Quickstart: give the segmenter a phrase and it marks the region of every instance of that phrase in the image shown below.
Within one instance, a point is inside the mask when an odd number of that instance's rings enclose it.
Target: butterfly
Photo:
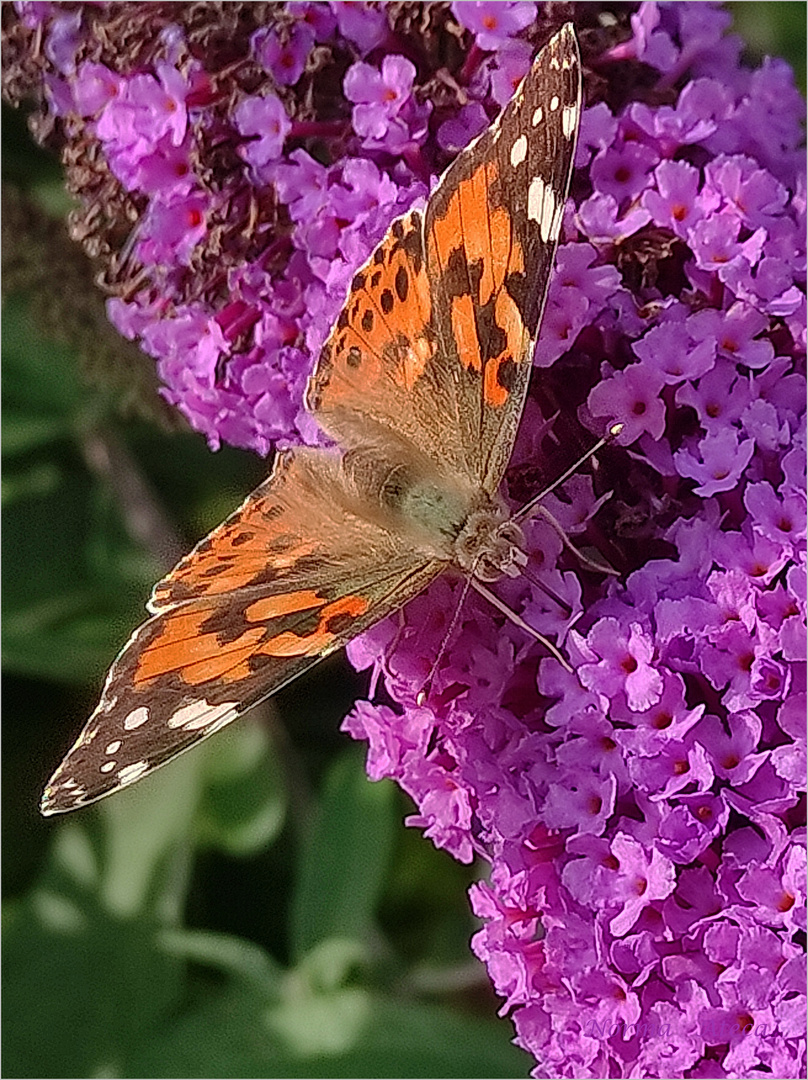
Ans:
[[[480,583],[518,574],[524,561],[521,533],[497,492],[516,439],[571,176],[581,109],[581,68],[574,28],[568,23],[543,48],[502,114],[449,166],[423,209],[397,218],[351,284],[348,297],[307,385],[306,406],[339,450],[300,447],[278,454],[271,474],[226,521],[198,544],[154,589],[147,606],[151,616],[133,635],[110,668],[98,706],[45,789],[40,808],[47,815],[72,810],[127,786],[228,724],[318,661],[405,604],[451,564]]]

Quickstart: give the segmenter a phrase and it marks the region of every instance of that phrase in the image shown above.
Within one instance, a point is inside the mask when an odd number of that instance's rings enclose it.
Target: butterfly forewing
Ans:
[[[323,428],[345,448],[365,445],[377,439],[392,445],[396,439],[405,454],[417,448],[432,460],[456,471],[465,471],[466,439],[458,423],[440,423],[436,417],[456,418],[456,395],[452,371],[440,361],[441,345],[423,248],[423,219],[420,212],[413,211],[394,222],[388,234],[353,279],[346,304],[323,350],[308,388],[307,405]]]
[[[558,241],[574,156],[581,97],[580,63],[574,31],[569,24],[542,50],[508,106],[495,123],[456,158],[432,194],[423,215],[415,211],[398,220],[352,282],[348,300],[320,358],[309,388],[308,403],[322,425],[344,445],[358,445],[381,432],[391,433],[492,494],[497,488],[512,449],[530,375],[532,353]]]
[[[467,507],[494,494],[511,453],[528,383],[534,342],[543,307],[572,167],[580,107],[580,67],[574,32],[568,25],[551,40],[496,123],[460,154],[438,184],[423,213],[415,210],[397,220],[352,283],[345,306],[323,350],[307,391],[306,404],[344,453],[303,449],[280,455],[271,477],[155,587],[148,607],[153,616],[137,631],[110,669],[98,707],[46,788],[42,812],[56,813],[84,805],[139,778],[220,728],[415,595],[453,558],[448,547],[426,542],[402,509],[397,519],[385,514],[410,476],[421,476],[417,506]],[[445,509],[441,529],[463,525],[454,510]]]
[[[463,433],[465,466],[488,493],[496,492],[510,456],[530,377],[533,348],[548,287],[572,170],[581,101],[580,61],[574,32],[570,24],[560,31],[540,54],[500,118],[466,151],[457,158],[430,199],[425,216],[427,273],[431,282],[435,324],[443,345],[441,359],[453,373],[456,390],[455,418]]]
[[[56,813],[80,807],[136,780],[219,729],[418,593],[442,567],[426,561],[408,543],[352,513],[341,485],[337,457],[324,451],[303,450],[280,455],[272,476],[227,521],[196,547],[155,589],[149,606],[156,614],[138,629],[112,666],[98,706],[47,787],[41,804],[44,814]]]

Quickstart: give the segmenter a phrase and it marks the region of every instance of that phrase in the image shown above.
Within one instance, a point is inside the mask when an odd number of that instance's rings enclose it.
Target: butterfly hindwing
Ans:
[[[111,668],[98,706],[46,789],[41,808],[47,814],[74,809],[133,782],[216,731],[415,595],[441,570],[441,564],[427,562],[405,542],[351,513],[341,487],[338,458],[324,452],[303,450],[281,454],[272,476],[221,526],[212,533],[155,588],[149,608],[156,613],[136,631]]]

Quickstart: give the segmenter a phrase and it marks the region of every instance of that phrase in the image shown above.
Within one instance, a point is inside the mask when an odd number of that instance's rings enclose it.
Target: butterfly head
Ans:
[[[498,580],[503,576],[518,577],[527,562],[527,557],[524,551],[524,535],[519,526],[507,516],[503,508],[493,505],[471,512],[455,542],[455,555],[457,564],[479,580],[489,582]]]

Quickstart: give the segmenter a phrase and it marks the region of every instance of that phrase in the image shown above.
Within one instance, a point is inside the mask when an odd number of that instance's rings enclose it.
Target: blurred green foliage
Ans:
[[[165,567],[164,554],[135,539],[126,508],[126,488],[134,474],[168,528],[188,546],[226,514],[265,473],[263,462],[229,449],[213,456],[198,437],[122,416],[116,395],[88,385],[74,348],[40,320],[32,294],[19,287],[3,307],[4,713],[4,1033],[6,1076],[401,1076],[527,1076],[532,1063],[511,1045],[511,1024],[495,1018],[497,1002],[467,946],[474,929],[465,890],[485,867],[463,868],[400,823],[412,807],[392,785],[366,782],[362,751],[338,734],[339,721],[367,684],[335,657],[245,720],[133,788],[65,820],[41,820],[36,809],[41,787],[91,710],[101,677],[129,632],[141,621],[147,591]],[[804,83],[805,3],[730,5],[755,57],[767,52],[788,55]],[[33,149],[17,116],[4,120],[4,175],[44,214],[64,214],[54,161]],[[83,285],[65,272],[59,285],[68,304]]]

